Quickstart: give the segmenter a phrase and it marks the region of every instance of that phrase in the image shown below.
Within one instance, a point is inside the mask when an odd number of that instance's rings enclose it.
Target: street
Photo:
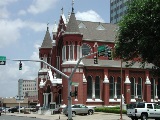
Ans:
[[[68,117],[62,114],[46,115],[33,114],[13,113],[2,113],[1,117],[0,115],[0,120],[67,120],[68,118]],[[120,114],[106,113],[100,112],[96,112],[92,115],[77,115],[74,117],[71,118],[74,120],[120,120]],[[124,120],[132,120],[124,114],[123,113],[122,118]],[[147,120],[151,120],[153,119],[149,119]]]
[[[4,112],[1,117],[0,115],[0,120],[67,120],[68,118],[68,117],[62,114],[46,115],[33,114],[13,113],[8,113],[4,114]],[[120,119],[120,115],[119,114],[107,113],[100,112],[96,112],[92,115],[77,115],[74,117],[71,118],[74,120],[116,120]],[[123,120],[132,120],[129,118],[125,115],[122,116]]]

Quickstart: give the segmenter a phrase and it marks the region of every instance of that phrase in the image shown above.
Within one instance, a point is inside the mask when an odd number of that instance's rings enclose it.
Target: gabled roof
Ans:
[[[47,29],[43,42],[41,46],[41,48],[52,48],[52,39],[51,39],[48,27],[47,28]]]
[[[116,24],[106,23],[95,22],[87,21],[83,21],[77,20],[77,23],[79,27],[80,33],[83,34],[83,40],[90,41],[94,41],[109,42],[115,42],[116,36],[117,31],[116,33],[117,26]],[[84,26],[86,27],[82,27],[82,25]]]
[[[72,34],[77,34],[78,33],[79,34],[80,33],[76,19],[75,14],[73,11],[70,16],[70,18],[65,32],[65,33],[69,34],[67,33]]]

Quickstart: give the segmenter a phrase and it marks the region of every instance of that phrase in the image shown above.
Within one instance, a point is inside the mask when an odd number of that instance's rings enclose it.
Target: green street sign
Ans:
[[[0,56],[0,65],[5,65],[6,63],[6,56]]]
[[[99,46],[98,48],[98,52],[105,51],[106,47],[104,46]]]
[[[79,84],[78,82],[71,82],[71,85],[76,86],[80,85]]]

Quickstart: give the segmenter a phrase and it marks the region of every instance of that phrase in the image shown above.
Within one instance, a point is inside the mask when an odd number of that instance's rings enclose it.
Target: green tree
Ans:
[[[115,48],[115,53],[117,57],[119,57],[124,60],[130,60],[132,61],[139,60],[143,63],[148,62],[148,63],[152,63],[156,66],[160,67],[160,0],[132,0],[132,1],[128,6],[127,14],[123,17],[123,18],[118,24],[118,31],[116,43]]]

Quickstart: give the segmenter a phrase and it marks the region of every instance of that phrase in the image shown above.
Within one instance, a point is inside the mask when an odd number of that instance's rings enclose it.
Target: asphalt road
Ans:
[[[8,113],[4,114],[4,113],[0,116],[0,120],[66,120],[69,118],[67,117],[66,116],[62,114],[46,115],[33,114],[31,113],[32,114],[14,113]],[[74,120],[120,120],[120,114],[106,113],[100,112],[96,112],[92,115],[77,115],[74,117],[71,118]],[[130,118],[123,114],[122,117],[123,120],[131,120]],[[150,118],[149,120],[151,120]]]
[[[3,115],[1,117],[0,115],[0,120],[45,120],[45,119],[35,118],[31,117],[27,117],[17,116]],[[48,119],[46,119],[46,120],[47,120]]]

